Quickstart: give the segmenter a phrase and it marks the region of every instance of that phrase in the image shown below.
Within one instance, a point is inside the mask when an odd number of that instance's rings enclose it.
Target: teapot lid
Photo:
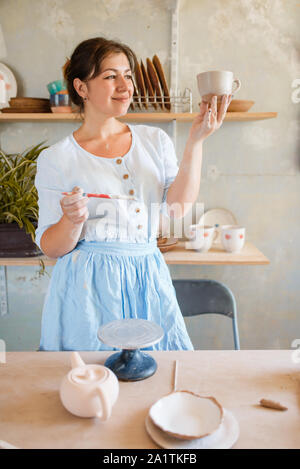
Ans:
[[[69,376],[72,381],[78,384],[95,384],[95,383],[99,384],[107,379],[109,373],[108,369],[100,365],[86,365],[84,366],[75,368],[70,371]]]

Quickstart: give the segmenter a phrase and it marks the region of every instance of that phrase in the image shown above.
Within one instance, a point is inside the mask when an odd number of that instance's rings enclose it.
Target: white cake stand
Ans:
[[[120,380],[127,381],[133,381],[142,380],[151,376],[156,372],[157,364],[153,357],[139,350],[139,349],[149,347],[159,342],[164,335],[163,329],[157,324],[148,320],[136,319],[124,319],[114,321],[105,325],[98,330],[98,337],[103,343],[112,347],[122,349],[122,351],[114,354],[106,360],[105,365],[113,371]]]

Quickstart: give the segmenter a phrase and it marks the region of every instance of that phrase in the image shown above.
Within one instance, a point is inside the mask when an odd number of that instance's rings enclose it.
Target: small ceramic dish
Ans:
[[[157,239],[157,245],[161,252],[166,252],[174,248],[178,242],[178,239],[171,236],[170,238],[165,238],[165,237]]]
[[[210,435],[201,439],[185,440],[172,437],[168,435],[157,427],[152,421],[148,414],[145,422],[146,430],[153,441],[159,446],[164,449],[187,449],[191,450],[198,449],[230,449],[235,444],[239,437],[239,425],[234,415],[226,409],[224,409],[224,418],[222,423],[218,429]]]
[[[192,440],[202,438],[210,435],[218,429],[223,420],[224,413],[222,407],[214,397],[202,396],[189,391],[177,391],[169,394],[160,399],[152,405],[149,411],[149,415],[153,423],[167,434],[173,437],[186,440]]]

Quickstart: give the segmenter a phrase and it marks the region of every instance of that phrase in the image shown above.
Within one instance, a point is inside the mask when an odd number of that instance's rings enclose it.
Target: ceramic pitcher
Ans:
[[[78,352],[72,352],[71,357],[72,370],[63,378],[60,388],[60,397],[63,404],[66,409],[73,414],[80,417],[97,417],[101,420],[105,421],[110,417],[112,408],[118,397],[119,391],[119,384],[116,375],[108,368],[104,366],[95,364],[85,364]]]

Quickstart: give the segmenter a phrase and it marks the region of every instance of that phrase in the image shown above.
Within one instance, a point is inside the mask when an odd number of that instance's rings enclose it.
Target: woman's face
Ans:
[[[98,112],[112,116],[118,116],[126,114],[133,96],[133,92],[132,71],[131,73],[129,62],[125,54],[121,53],[115,53],[106,57],[101,64],[100,74],[95,78],[87,82],[87,93],[88,99],[85,103],[86,107],[91,107]]]

